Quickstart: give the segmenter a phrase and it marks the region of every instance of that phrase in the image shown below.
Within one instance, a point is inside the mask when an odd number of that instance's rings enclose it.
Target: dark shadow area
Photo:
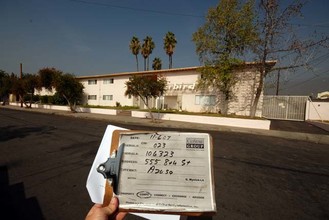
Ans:
[[[215,159],[219,159],[234,162],[241,163],[245,164],[259,167],[263,168],[267,168],[279,170],[284,171],[293,172],[302,174],[313,175],[321,176],[325,177],[329,177],[329,174],[326,173],[314,172],[292,168],[276,166],[274,165],[264,164],[256,162],[249,161],[245,161],[238,159],[232,158],[216,157],[215,155]]]
[[[309,133],[314,134],[321,134],[328,135],[329,133],[329,132],[326,131],[314,125],[308,123],[304,121],[297,121],[275,120],[271,120],[270,130],[290,131],[291,132]]]
[[[212,217],[210,216],[191,216],[187,217],[187,220],[212,220]]]
[[[40,220],[44,219],[43,215],[38,202],[35,197],[27,198],[25,196],[24,184],[20,183],[9,185],[8,170],[6,166],[1,166],[0,169],[0,213],[1,219],[20,220],[22,219],[27,220]]]
[[[46,134],[51,132],[54,128],[53,128],[46,126],[40,126],[28,127],[18,128],[14,126],[7,126],[3,127],[0,127],[0,142],[4,142],[12,139],[19,138],[23,138],[31,134],[36,133]]]

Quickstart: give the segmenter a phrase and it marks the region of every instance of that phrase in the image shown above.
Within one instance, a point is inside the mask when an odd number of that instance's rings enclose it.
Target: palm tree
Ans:
[[[138,38],[134,36],[133,37],[132,39],[131,39],[129,47],[133,55],[135,55],[137,67],[137,71],[139,71],[138,59],[138,55],[141,48],[141,46]]]
[[[141,50],[141,54],[143,55],[144,59],[144,70],[149,70],[149,55],[153,53],[152,52],[155,47],[155,45],[152,39],[152,37],[147,36],[144,40],[143,38],[143,42]],[[147,62],[147,69],[146,66],[146,60]]]
[[[164,38],[164,49],[169,57],[169,69],[173,68],[172,67],[172,56],[174,52],[174,51],[177,41],[173,32],[168,31]]]
[[[152,68],[155,70],[161,70],[162,66],[162,62],[160,58],[156,57],[156,59],[155,57],[153,61]]]

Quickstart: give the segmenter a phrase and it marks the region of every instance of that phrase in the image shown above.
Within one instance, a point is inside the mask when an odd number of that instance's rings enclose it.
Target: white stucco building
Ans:
[[[125,96],[126,87],[125,83],[132,75],[160,74],[167,78],[168,84],[166,93],[161,97],[156,100],[152,100],[152,107],[167,109],[173,109],[192,112],[220,112],[222,107],[221,103],[224,97],[223,95],[216,93],[210,89],[206,91],[200,91],[196,89],[197,80],[201,77],[201,73],[197,71],[198,67],[189,67],[187,68],[165,69],[166,70],[151,71],[129,72],[77,77],[84,86],[84,92],[85,94],[84,103],[89,105],[108,106],[116,106],[117,102],[122,106],[138,106],[144,108],[142,101],[137,98]],[[233,88],[234,96],[229,103],[229,114],[243,115],[248,116],[250,112],[250,109],[258,83],[259,77],[256,63],[247,63],[242,67],[237,69],[234,74],[237,76],[237,82]],[[262,96],[258,107],[257,116],[261,116]],[[275,61],[271,61],[267,64],[271,66],[275,65]]]

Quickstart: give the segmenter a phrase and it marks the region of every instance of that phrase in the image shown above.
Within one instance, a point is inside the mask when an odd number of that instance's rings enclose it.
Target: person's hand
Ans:
[[[112,197],[112,199],[109,205],[103,208],[101,204],[95,204],[90,210],[86,217],[86,220],[109,220],[107,219],[114,220],[123,220],[127,213],[122,212],[118,212],[118,208],[119,202],[117,198],[116,197]]]

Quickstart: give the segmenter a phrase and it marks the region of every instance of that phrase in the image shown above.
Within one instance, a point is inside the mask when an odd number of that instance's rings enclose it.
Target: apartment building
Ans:
[[[197,67],[189,67],[185,68],[167,69],[163,70],[116,73],[99,75],[83,76],[76,77],[84,86],[84,104],[100,106],[115,106],[120,104],[122,106],[137,106],[141,108],[145,108],[144,104],[140,99],[133,97],[125,96],[126,86],[125,84],[131,76],[136,75],[155,74],[164,76],[168,80],[167,90],[164,95],[156,99],[151,100],[151,107],[166,109],[172,109],[193,112],[220,112],[223,106],[224,95],[209,89],[205,91],[201,91],[196,88],[197,82],[201,75]],[[255,92],[259,82],[259,73],[257,70],[257,63],[245,63],[241,68],[237,68],[235,72],[237,81],[233,89],[233,96],[228,105],[228,113],[249,116],[251,104],[253,100]],[[261,116],[262,98],[258,106],[257,116]],[[275,65],[275,61],[269,61],[268,63],[271,67]]]

